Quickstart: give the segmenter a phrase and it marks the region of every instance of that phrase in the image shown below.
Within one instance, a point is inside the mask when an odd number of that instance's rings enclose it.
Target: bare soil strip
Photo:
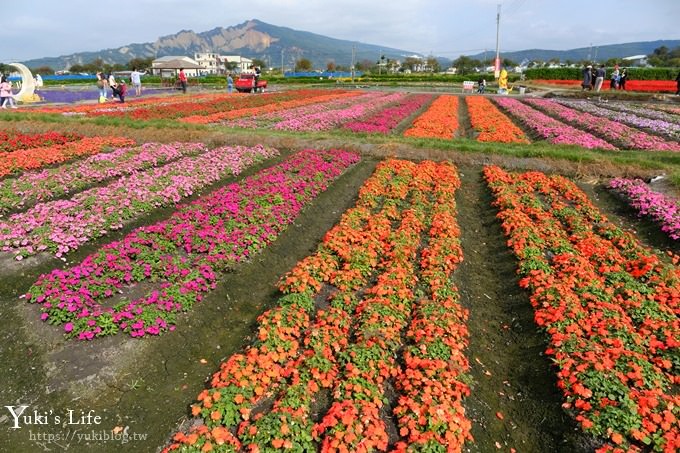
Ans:
[[[468,326],[470,333],[470,345],[468,351],[471,367],[471,395],[467,400],[467,415],[473,422],[472,432],[475,442],[466,445],[466,451],[473,452],[508,451],[511,447],[519,451],[576,453],[593,449],[561,407],[561,396],[556,386],[555,375],[549,361],[543,354],[546,345],[544,337],[537,329],[533,320],[533,311],[526,293],[519,288],[515,271],[516,263],[505,243],[499,223],[495,217],[497,211],[491,205],[492,197],[482,179],[479,167],[462,167],[461,172],[462,189],[458,192],[459,222],[461,227],[464,260],[454,277],[461,294],[462,303],[470,310]]]

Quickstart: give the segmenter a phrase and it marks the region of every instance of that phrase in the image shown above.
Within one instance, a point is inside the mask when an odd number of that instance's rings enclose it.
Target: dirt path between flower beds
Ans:
[[[16,299],[0,302],[0,323],[4,324],[1,357],[10,383],[0,388],[1,405],[27,404],[31,406],[27,411],[37,410],[48,415],[49,425],[0,430],[0,451],[41,451],[41,445],[60,451],[68,444],[68,452],[153,452],[168,439],[180,421],[188,416],[188,406],[205,386],[205,382],[218,368],[221,362],[250,342],[257,316],[273,304],[278,295],[275,289],[277,280],[299,260],[313,252],[326,231],[337,222],[344,211],[354,204],[359,188],[374,169],[377,161],[369,158],[352,168],[304,210],[293,224],[261,254],[222,278],[219,285],[191,313],[180,316],[176,331],[154,338],[130,340],[121,335],[69,348],[68,343],[59,357],[64,363],[46,363],[47,351],[20,328],[25,322],[15,309]],[[91,369],[91,375],[69,390],[56,390],[49,388],[48,370],[53,366],[87,368],[90,355],[100,364],[108,358],[112,361],[105,369]],[[60,446],[37,438],[36,433],[65,436],[77,429],[79,434],[111,432],[114,427],[128,428],[128,435],[137,434],[147,435],[145,440],[130,440],[123,446],[120,441],[103,441],[99,439],[87,443],[84,438],[59,441]],[[68,409],[73,409],[76,415],[90,411],[101,418],[101,422],[70,426],[54,425],[54,417],[58,415],[65,421]],[[7,427],[12,420],[8,411],[0,411],[0,421]],[[69,350],[77,351],[77,356],[69,356]],[[73,375],[82,375],[82,371],[73,370]],[[92,387],[98,392],[87,396]]]
[[[583,452],[592,450],[592,446],[561,407],[562,399],[556,385],[555,371],[543,354],[546,344],[544,335],[537,330],[533,320],[533,311],[526,293],[520,289],[515,271],[516,261],[509,251],[496,216],[497,210],[491,206],[492,197],[483,180],[480,167],[461,167],[462,187],[457,196],[464,260],[454,277],[461,295],[461,301],[470,311],[468,326],[470,333],[470,343],[467,355],[470,359],[471,395],[466,401],[467,415],[473,422],[472,434],[476,441],[466,444],[465,451],[476,452],[507,451],[513,447],[519,452]]]

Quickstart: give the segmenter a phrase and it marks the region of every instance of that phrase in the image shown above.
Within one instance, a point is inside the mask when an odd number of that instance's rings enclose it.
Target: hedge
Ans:
[[[528,69],[524,72],[526,79],[557,80],[581,80],[583,76],[582,74],[583,68],[540,68]],[[629,80],[675,80],[680,68],[634,68],[627,68],[627,72]],[[608,76],[613,72],[613,67],[605,68]]]

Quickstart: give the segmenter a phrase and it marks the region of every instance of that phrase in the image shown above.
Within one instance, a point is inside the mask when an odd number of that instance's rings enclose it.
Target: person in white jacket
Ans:
[[[135,89],[135,94],[136,96],[140,96],[142,91],[141,80],[141,76],[146,74],[146,71],[140,72],[135,68],[133,68],[133,70],[130,75],[131,79],[131,82]]]

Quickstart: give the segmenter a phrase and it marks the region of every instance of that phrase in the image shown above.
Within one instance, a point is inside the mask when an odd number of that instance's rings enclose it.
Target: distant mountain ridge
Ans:
[[[556,58],[563,62],[568,60],[575,62],[582,60],[601,61],[605,61],[611,58],[621,58],[638,55],[649,55],[658,47],[665,46],[671,49],[680,46],[680,40],[656,40],[658,41],[636,42],[587,47],[565,50],[532,49],[519,51],[501,53],[501,58],[506,58],[519,63],[520,62],[526,60],[532,61],[537,60],[546,61]],[[489,57],[490,53],[480,53],[469,57],[481,60]]]
[[[82,52],[54,57],[35,59],[23,62],[29,67],[49,66],[56,70],[65,69],[74,64],[84,64],[100,58],[106,63],[125,63],[134,58],[159,57],[173,55],[183,55],[192,57],[196,52],[213,52],[223,55],[239,55],[249,58],[258,58],[267,62],[269,66],[279,67],[283,64],[290,69],[298,59],[305,58],[311,61],[316,68],[325,68],[329,61],[333,61],[337,65],[350,66],[352,59],[352,48],[355,47],[355,62],[366,60],[376,62],[382,54],[387,58],[403,60],[407,56],[415,55],[414,52],[394,48],[332,38],[317,34],[269,24],[254,19],[238,25],[225,28],[217,27],[209,31],[197,33],[190,30],[182,30],[175,34],[159,37],[154,43],[137,43],[115,48],[92,52]]]
[[[29,60],[22,62],[31,68],[48,66],[56,70],[68,69],[71,65],[88,63],[100,58],[106,63],[125,63],[134,58],[159,57],[173,55],[184,55],[192,57],[197,52],[214,52],[223,55],[240,55],[245,57],[262,59],[270,66],[291,68],[300,57],[310,60],[315,68],[325,68],[329,61],[347,67],[351,64],[353,47],[355,51],[355,62],[367,61],[376,62],[382,55],[390,59],[403,60],[408,56],[422,56],[415,52],[390,47],[332,38],[317,34],[269,24],[254,19],[228,28],[219,27],[199,33],[189,30],[182,30],[175,34],[159,37],[156,41],[148,43],[134,43],[116,48]],[[565,50],[553,50],[535,49],[501,53],[502,57],[518,62],[525,60],[549,60],[557,57],[563,62],[567,60],[576,61],[587,59],[602,61],[609,59],[652,53],[654,49],[664,45],[670,48],[680,46],[680,40],[659,40],[646,42],[635,42]],[[481,53],[469,56],[481,60],[492,57],[491,53]],[[450,59],[438,58],[444,67],[450,63]]]

